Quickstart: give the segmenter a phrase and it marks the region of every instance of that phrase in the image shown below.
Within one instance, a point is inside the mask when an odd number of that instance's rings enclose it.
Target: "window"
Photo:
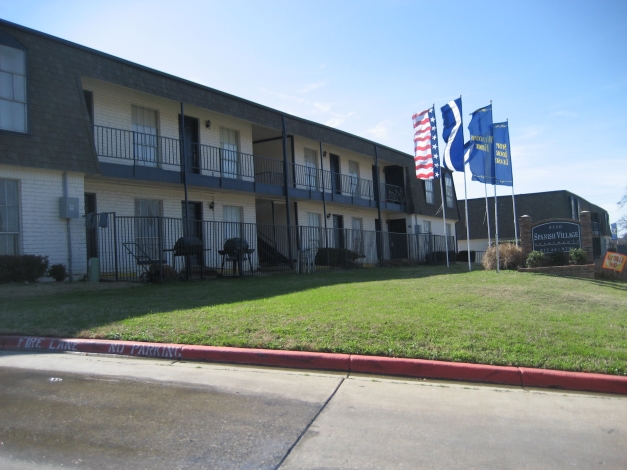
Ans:
[[[579,220],[579,216],[580,208],[579,200],[577,198],[570,196],[571,210],[571,218],[575,220]]]
[[[349,191],[351,195],[359,194],[359,166],[358,162],[349,161],[349,174],[350,182]]]
[[[241,238],[241,225],[243,221],[243,211],[242,207],[230,206],[224,206],[223,209],[224,233],[225,240],[232,238]]]
[[[306,239],[303,247],[307,248],[314,247],[312,248],[321,247],[320,239],[321,241],[321,215],[317,213],[308,213],[308,223],[309,227],[311,227],[308,231],[308,238],[309,244]]]
[[[425,191],[426,203],[430,204],[434,204],[434,203],[433,180],[424,180]]]
[[[160,237],[159,222],[162,215],[162,205],[161,200],[135,199],[135,214],[136,218],[135,231],[135,242],[137,245],[137,255],[143,257],[147,257],[152,260],[159,259],[159,241]]]
[[[359,254],[364,254],[363,237],[363,219],[352,217],[352,243],[353,241],[352,251],[353,251]]]
[[[449,173],[445,174],[445,183],[446,199],[446,203],[447,207],[452,208],[454,207],[454,202],[455,204],[453,193],[453,184],[452,177]]]
[[[19,223],[18,198],[18,184],[16,180],[0,179],[0,255],[18,255]]]
[[[447,237],[451,237],[451,229],[452,231],[451,225],[450,223],[446,223],[446,235]]]
[[[221,131],[221,154],[222,176],[230,178],[238,178],[239,147],[239,135],[238,131],[230,129],[222,128]]]
[[[305,170],[305,186],[311,189],[313,188],[315,189],[318,187],[317,182],[317,151],[305,148],[304,150]]]
[[[426,221],[426,219],[423,223],[424,233],[431,233],[431,221]]]
[[[6,45],[0,44],[0,129],[21,132],[26,132],[27,127],[26,84],[26,56],[25,51],[12,47]],[[6,39],[0,36],[0,40]]]
[[[157,111],[136,106],[132,106],[132,124],[134,152],[134,157],[138,164],[146,166],[157,166]]]

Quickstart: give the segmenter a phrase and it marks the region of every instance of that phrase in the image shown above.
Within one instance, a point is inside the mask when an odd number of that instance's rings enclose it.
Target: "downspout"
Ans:
[[[381,212],[381,208],[380,201],[381,199],[379,179],[378,151],[378,147],[375,143],[374,147],[375,153],[375,174],[376,178],[373,184],[376,185],[374,194],[377,196],[376,199],[380,234],[378,238],[379,252],[379,261],[380,267],[383,267],[383,248],[382,244],[383,234]]]
[[[289,189],[289,180],[288,175],[289,167],[287,159],[287,141],[286,126],[285,115],[282,115],[282,136],[283,158],[284,181],[286,208],[287,235],[288,241],[288,255],[290,262],[290,267],[292,267],[292,262],[293,258],[292,253],[291,226],[290,208]]]
[[[67,245],[68,251],[68,267],[69,281],[73,283],[73,264],[72,249],[71,226],[71,219],[66,218]],[[63,172],[62,178],[63,196],[67,201],[68,195],[68,187],[67,172]]]
[[[325,187],[324,175],[323,156],[323,151],[322,140],[319,143],[320,152],[321,172],[321,183],[323,206],[323,214],[325,233],[325,248],[328,248],[327,229],[328,231],[327,222],[327,216],[326,218],[327,212],[326,202]]]

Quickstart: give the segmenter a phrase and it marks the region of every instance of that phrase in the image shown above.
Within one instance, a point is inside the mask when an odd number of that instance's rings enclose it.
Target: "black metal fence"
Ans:
[[[100,261],[100,277],[109,279],[135,281],[155,281],[225,276],[268,275],[278,273],[306,273],[325,270],[396,265],[439,264],[446,263],[447,240],[442,236],[427,234],[409,234],[300,226],[294,227],[245,223],[189,220],[160,217],[139,217],[119,216],[109,212],[106,224],[99,224],[96,237],[97,255]],[[447,237],[451,263],[455,261],[455,237]]]

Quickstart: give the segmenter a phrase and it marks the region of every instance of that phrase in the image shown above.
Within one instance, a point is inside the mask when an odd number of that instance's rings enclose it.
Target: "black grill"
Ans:
[[[238,253],[247,253],[249,247],[248,243],[245,239],[241,238],[230,238],[225,241],[223,250],[226,255],[233,257],[238,255]]]
[[[188,256],[201,254],[203,251],[203,244],[201,240],[197,237],[193,236],[185,236],[178,239],[173,248],[174,256]]]

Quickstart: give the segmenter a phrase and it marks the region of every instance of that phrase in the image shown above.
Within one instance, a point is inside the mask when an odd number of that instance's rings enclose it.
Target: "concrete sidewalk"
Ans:
[[[450,468],[627,468],[627,400],[626,396],[525,389],[521,387],[487,386],[454,382],[383,378],[368,375],[212,364],[70,353],[37,353],[27,351],[0,353],[0,467],[7,469],[40,468],[268,468]]]

